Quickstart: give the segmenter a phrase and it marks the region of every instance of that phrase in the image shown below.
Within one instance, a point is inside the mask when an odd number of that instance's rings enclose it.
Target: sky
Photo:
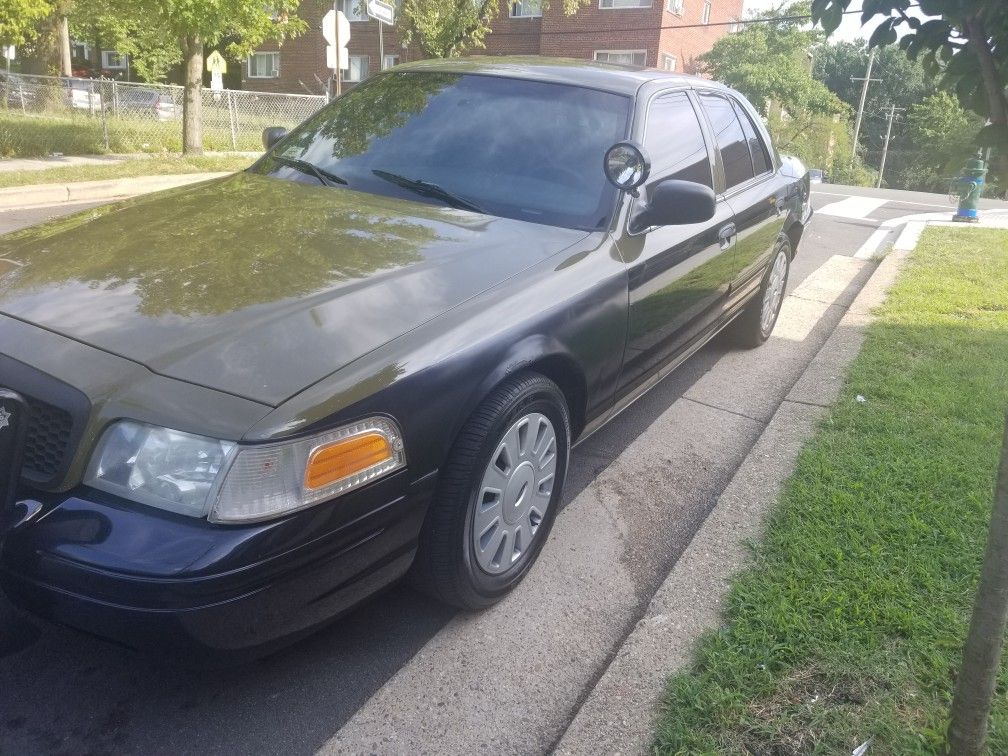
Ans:
[[[860,13],[844,15],[840,26],[829,39],[830,42],[841,41],[853,41],[859,37],[867,40],[874,29],[882,20],[881,16],[876,17],[863,27],[861,25]],[[744,17],[748,15],[749,11],[760,11],[780,6],[782,0],[744,0]],[[859,0],[853,0],[848,10],[859,10],[861,6]],[[911,8],[907,14],[923,17],[915,8]],[[901,27],[897,27],[897,32],[902,33]]]

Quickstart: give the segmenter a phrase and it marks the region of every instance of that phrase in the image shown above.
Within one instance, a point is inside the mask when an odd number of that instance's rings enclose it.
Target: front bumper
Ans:
[[[434,474],[407,486],[404,471],[347,495],[276,521],[245,526],[221,526],[136,505],[85,488],[55,497],[21,499],[8,513],[0,553],[0,586],[15,604],[44,617],[137,649],[190,653],[224,662],[264,654],[301,637],[402,576],[413,561],[419,532],[433,490]]]

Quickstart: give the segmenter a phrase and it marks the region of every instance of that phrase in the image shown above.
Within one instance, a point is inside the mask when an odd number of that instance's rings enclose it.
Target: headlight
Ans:
[[[118,422],[107,431],[93,456],[85,481],[88,485],[143,503],[221,523],[249,522],[266,519],[301,509],[345,493],[406,465],[402,437],[395,423],[386,418],[375,417],[312,437],[274,444],[244,446],[130,422]]]
[[[137,423],[124,421],[111,426],[105,433],[91,460],[85,480],[88,485],[145,504],[192,516],[205,516],[208,510],[208,501],[222,470],[234,452],[236,444]]]

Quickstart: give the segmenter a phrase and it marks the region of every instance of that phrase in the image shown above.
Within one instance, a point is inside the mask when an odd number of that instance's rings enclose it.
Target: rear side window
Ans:
[[[727,190],[754,177],[753,165],[747,140],[731,102],[722,96],[703,92],[700,96],[703,107],[710,121],[722,159]]]
[[[651,175],[654,180],[671,178],[690,181],[713,187],[711,165],[699,120],[686,92],[676,92],[657,97],[650,106],[645,138],[645,147],[651,158]]]
[[[737,103],[735,103],[736,110],[748,143],[755,175],[759,176],[771,170],[769,155],[764,141],[760,136],[747,112]]]

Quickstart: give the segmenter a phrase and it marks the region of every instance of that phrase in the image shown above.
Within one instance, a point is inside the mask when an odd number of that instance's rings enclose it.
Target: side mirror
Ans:
[[[287,128],[276,126],[263,129],[262,136],[262,141],[264,148],[268,150],[273,146],[288,133]]]
[[[667,179],[658,183],[652,190],[647,204],[635,212],[634,216],[631,220],[631,231],[637,231],[654,226],[681,225],[705,222],[714,217],[716,210],[716,195],[710,187],[698,183],[674,179]]]

